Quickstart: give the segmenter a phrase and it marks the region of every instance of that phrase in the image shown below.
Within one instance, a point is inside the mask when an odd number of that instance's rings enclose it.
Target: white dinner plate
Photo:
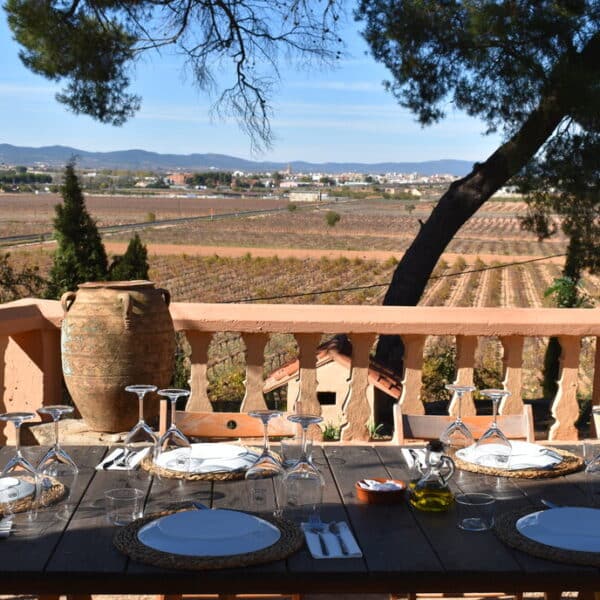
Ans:
[[[516,524],[516,528],[523,536],[546,545],[569,550],[593,552],[600,552],[600,509],[581,507],[560,507],[537,512],[521,517]]]
[[[242,446],[222,443],[194,443],[192,447],[189,471],[193,473],[226,472],[247,469],[255,463],[258,455]],[[181,448],[160,455],[156,461],[159,467],[175,471],[183,471],[187,470],[186,462],[178,459],[186,454],[186,449]]]
[[[137,535],[140,542],[148,547],[165,552],[190,556],[228,556],[256,551],[269,547],[279,540],[281,533],[276,526],[256,516],[233,510],[222,509],[217,510],[192,510],[175,513],[160,518],[141,527]]]
[[[0,503],[14,502],[30,495],[34,492],[35,488],[34,484],[19,478],[13,477],[4,477],[0,479]]]
[[[562,457],[550,449],[544,446],[524,441],[517,440],[511,442],[511,452],[509,461],[508,470],[540,469],[550,469],[562,462]],[[496,444],[490,444],[485,449],[476,447],[474,444],[468,447],[460,449],[456,453],[457,457],[469,463],[485,465],[485,458],[483,454],[494,454]],[[502,448],[499,448],[499,453],[502,453]]]

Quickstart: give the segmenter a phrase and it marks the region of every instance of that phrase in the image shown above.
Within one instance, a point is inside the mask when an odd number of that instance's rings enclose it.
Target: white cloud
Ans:
[[[299,89],[313,89],[352,92],[362,92],[379,93],[383,91],[381,83],[372,81],[338,81],[299,81],[286,83],[287,86]]]

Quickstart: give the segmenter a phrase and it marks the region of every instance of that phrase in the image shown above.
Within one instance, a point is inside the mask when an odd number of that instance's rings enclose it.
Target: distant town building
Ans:
[[[322,192],[317,190],[311,190],[309,191],[294,191],[289,193],[289,198],[290,202],[318,202],[322,200]]]
[[[194,175],[191,173],[176,172],[178,173],[172,173],[168,174],[166,178],[168,182],[172,185],[177,185],[182,186],[186,184],[186,179],[190,178]]]

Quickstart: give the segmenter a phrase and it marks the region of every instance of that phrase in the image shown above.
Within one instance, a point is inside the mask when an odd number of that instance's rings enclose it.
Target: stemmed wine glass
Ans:
[[[307,432],[310,425],[317,424],[322,421],[322,416],[307,414],[294,414],[287,417],[291,422],[299,424],[302,429],[302,453],[300,459],[283,475],[282,487],[285,510],[290,517],[297,522],[320,522],[319,512],[323,497],[324,479],[309,457],[307,449]]]
[[[171,404],[171,422],[169,427],[165,433],[156,442],[154,458],[155,463],[164,468],[182,472],[187,472],[190,470],[191,446],[189,439],[177,428],[175,421],[177,400],[182,397],[189,397],[191,391],[187,390],[172,388],[158,390],[159,395],[167,398]]]
[[[23,498],[31,494],[31,499],[25,517],[25,522],[20,524],[19,528],[25,530],[32,526],[37,517],[37,504],[40,496],[41,488],[39,475],[35,467],[22,454],[20,442],[20,431],[22,423],[27,420],[35,418],[35,414],[28,412],[8,412],[0,415],[0,420],[13,423],[15,430],[15,454],[9,461],[0,474],[0,479],[9,478],[14,478],[18,480],[18,486],[29,492],[24,494]],[[12,513],[12,506],[8,511]]]
[[[79,471],[75,462],[64,449],[60,446],[59,437],[59,422],[63,415],[72,413],[75,409],[71,406],[63,405],[52,405],[40,407],[37,411],[38,413],[50,416],[54,422],[55,438],[54,444],[42,458],[38,464],[37,469],[38,473],[42,476],[42,490],[47,482],[51,487],[51,483],[47,478],[49,477],[57,479],[65,488],[65,493],[62,500],[62,508],[54,514],[62,519],[68,519],[73,507],[69,501],[71,497],[73,488],[76,482]]]
[[[473,435],[467,425],[462,421],[461,414],[462,406],[461,408],[463,394],[477,390],[474,386],[453,384],[447,384],[444,388],[457,395],[458,412],[455,420],[451,422],[441,435],[440,439],[445,446],[454,451],[470,446],[474,441]]]
[[[157,391],[157,387],[153,385],[145,385],[138,384],[125,386],[125,391],[136,394],[138,398],[139,408],[139,420],[129,432],[125,438],[124,443],[126,450],[126,457],[130,457],[135,448],[154,447],[158,441],[158,436],[145,421],[144,416],[144,398],[146,394]]]
[[[262,452],[253,465],[246,471],[245,479],[261,479],[275,477],[283,474],[284,469],[278,457],[270,451],[268,432],[268,424],[271,419],[282,416],[281,411],[273,410],[255,410],[248,413],[251,416],[260,419],[263,424],[264,432],[264,439]]]
[[[481,394],[491,399],[493,407],[493,422],[477,442],[475,446],[475,454],[477,462],[483,466],[498,467],[504,468],[508,467],[512,448],[511,443],[497,425],[497,415],[500,402],[504,397],[510,396],[510,392],[502,389],[487,389],[479,391]]]

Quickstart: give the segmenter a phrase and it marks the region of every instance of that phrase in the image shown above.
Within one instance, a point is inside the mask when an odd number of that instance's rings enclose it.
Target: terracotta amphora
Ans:
[[[168,386],[172,378],[176,345],[174,327],[168,308],[170,296],[167,290],[157,289],[151,281],[90,282],[79,285],[77,292],[66,292],[61,299],[64,315],[61,332],[62,367],[67,388],[84,421],[91,430],[105,432],[127,432],[138,420],[138,403],[136,395],[124,391],[125,386],[132,384],[154,384],[160,389]],[[146,396],[144,404],[146,418],[152,420],[158,413],[158,397],[154,394]]]

